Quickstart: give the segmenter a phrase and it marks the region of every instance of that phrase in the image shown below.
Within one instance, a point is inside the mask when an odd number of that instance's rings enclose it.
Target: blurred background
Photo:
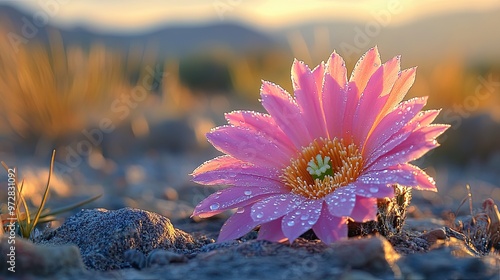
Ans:
[[[192,183],[188,174],[200,164],[218,154],[206,141],[204,134],[214,126],[224,124],[223,112],[239,109],[263,110],[258,102],[261,79],[275,82],[291,92],[290,67],[294,57],[313,67],[327,58],[334,49],[343,56],[350,72],[359,57],[371,47],[378,45],[383,61],[402,54],[402,68],[418,66],[417,79],[407,97],[429,96],[428,109],[443,108],[438,121],[453,125],[441,139],[442,146],[416,163],[437,179],[439,194],[419,192],[414,198],[422,213],[455,210],[467,195],[466,184],[470,184],[476,206],[489,196],[500,201],[500,1],[409,1],[401,0],[345,1],[213,0],[171,1],[93,0],[7,1],[0,1],[0,159],[19,168],[19,176],[26,179],[25,194],[36,206],[40,201],[48,171],[51,152],[55,147],[57,154],[49,206],[58,206],[97,194],[104,193],[92,206],[113,209],[128,206],[156,211],[175,219],[188,217],[196,204],[215,190]],[[6,185],[6,174],[2,173],[1,185]],[[2,202],[7,194],[1,193]]]

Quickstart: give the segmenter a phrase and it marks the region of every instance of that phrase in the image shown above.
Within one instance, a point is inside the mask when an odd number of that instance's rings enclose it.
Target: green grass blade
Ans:
[[[16,190],[18,198],[21,197],[22,192],[24,187],[24,179],[23,179],[20,187],[17,187]],[[19,198],[16,203],[16,209],[17,209],[21,200]]]
[[[50,186],[50,182],[53,170],[55,158],[55,150],[53,150],[50,166],[48,178],[46,188],[40,205],[34,218],[32,223],[31,223],[29,228],[31,233],[31,231],[37,223],[41,213],[45,205],[46,201],[48,197]]]
[[[89,203],[96,200],[102,196],[102,194],[100,194],[95,196],[77,203],[72,205],[59,208],[52,211],[50,211],[46,214],[40,216],[40,217],[53,216],[66,212],[70,211],[77,208],[81,206]]]
[[[46,216],[44,217],[40,217],[38,221],[38,224],[41,224],[51,222],[57,219],[56,218],[55,216]]]
[[[25,199],[21,192],[20,191],[18,195],[19,197],[19,201],[21,201],[25,210],[26,220],[26,224],[29,225],[31,221],[30,216],[29,208],[28,207]],[[18,206],[17,208],[16,206],[16,218],[17,216],[18,220],[22,220],[20,218],[21,213]]]

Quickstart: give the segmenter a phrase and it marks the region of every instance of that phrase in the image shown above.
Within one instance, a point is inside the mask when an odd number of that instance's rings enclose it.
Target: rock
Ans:
[[[421,238],[427,241],[430,246],[434,245],[439,240],[446,240],[447,236],[445,230],[443,229],[434,229],[436,230],[432,230],[421,235],[420,238]]]
[[[200,280],[217,278],[218,279],[365,279],[394,278],[395,274],[391,267],[399,256],[385,239],[381,237],[370,237],[366,238],[346,240],[330,246],[317,241],[312,241],[300,238],[291,245],[258,240],[234,241],[206,245],[201,248],[195,256],[185,263],[173,265],[164,263],[168,266],[146,268],[141,271],[141,278],[165,278],[167,272],[170,279],[195,279]],[[117,278],[131,279],[133,274],[137,279],[138,275],[125,270],[119,270]],[[171,253],[157,250],[158,256]]]
[[[156,249],[151,252],[148,255],[146,263],[147,267],[160,267],[165,266],[171,263],[183,263],[187,261],[187,258],[183,255],[168,251],[166,250]]]
[[[73,245],[38,245],[31,242],[18,236],[15,237],[15,243],[9,244],[7,235],[0,236],[0,259],[1,267],[6,267],[0,270],[0,274],[11,276],[15,276],[29,274],[40,276],[49,276],[55,274],[66,274],[83,273],[84,267],[78,248]],[[7,262],[13,260],[14,272],[7,270],[12,265]],[[14,253],[15,259],[7,255]],[[12,252],[11,247],[15,249]]]
[[[369,273],[359,270],[353,270],[351,271],[347,271],[338,279],[343,280],[361,280],[359,279],[368,280],[377,280],[381,278],[379,278],[374,276]]]
[[[488,260],[487,258],[465,257],[461,258],[455,257],[452,248],[442,247],[424,254],[413,254],[402,258],[396,263],[400,268],[405,280],[411,275],[413,279],[494,279],[493,276],[498,275],[498,267],[495,269]]]
[[[129,208],[125,208],[117,210],[96,209],[90,210],[83,210],[70,218],[59,228],[53,231],[45,233],[37,239],[37,243],[52,244],[76,244],[80,249],[84,263],[89,269],[106,270],[130,267],[124,258],[124,253],[131,248],[147,254],[156,248],[177,251],[189,251],[205,244],[199,244],[188,234],[173,227],[169,219],[158,214],[141,210]]]
[[[342,266],[367,271],[378,276],[383,276],[394,275],[392,268],[394,264],[401,256],[395,251],[390,243],[384,238],[380,236],[374,236],[365,238],[357,239],[353,238],[332,244],[329,249],[325,253],[330,256],[330,258],[339,260],[341,265]]]
[[[143,253],[135,249],[131,249],[124,252],[124,260],[129,263],[132,267],[140,270],[146,267],[146,259]]]

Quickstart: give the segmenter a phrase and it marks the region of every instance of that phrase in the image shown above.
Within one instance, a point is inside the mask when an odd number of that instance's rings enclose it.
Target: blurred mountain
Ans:
[[[483,12],[471,11],[443,13],[421,18],[398,25],[391,24],[391,20],[386,18],[379,19],[375,16],[368,18],[363,22],[343,20],[334,20],[327,22],[311,22],[295,26],[288,26],[275,33],[282,42],[290,41],[290,34],[299,34],[312,50],[320,50],[326,48],[315,46],[318,42],[327,43],[328,53],[334,48],[344,56],[352,53],[352,58],[356,58],[372,46],[377,45],[383,56],[393,56],[397,54],[403,55],[405,61],[420,65],[422,60],[430,62],[453,55],[464,58],[467,62],[478,63],[476,62],[500,63],[500,34],[497,29],[500,25],[500,9]]]
[[[25,13],[13,7],[5,5],[0,5],[0,25],[10,24],[13,32],[30,40],[34,40],[46,43],[49,37],[47,30],[54,30],[59,31],[64,42],[70,45],[78,45],[85,48],[94,43],[100,43],[113,48],[127,51],[132,47],[139,45],[152,46],[162,58],[172,55],[177,56],[203,52],[209,49],[220,48],[238,53],[249,51],[266,49],[273,46],[275,42],[270,35],[261,33],[239,24],[233,23],[216,23],[199,26],[164,26],[151,30],[134,33],[97,33],[83,27],[66,28],[50,25],[38,27],[34,23],[33,14]],[[34,36],[23,36],[23,30],[34,30],[25,27],[31,25],[37,29]]]
[[[323,59],[334,49],[348,57],[356,58],[374,45],[378,45],[383,56],[401,54],[409,64],[421,64],[422,60],[431,61],[453,54],[475,62],[500,62],[500,33],[496,30],[500,24],[500,9],[482,12],[471,11],[443,13],[421,18],[399,25],[391,24],[391,18],[378,19],[375,15],[364,22],[335,19],[325,22],[310,22],[262,32],[241,24],[224,22],[205,25],[162,25],[153,30],[132,33],[98,33],[82,27],[68,28],[53,26],[47,28],[59,30],[64,41],[69,45],[77,44],[85,47],[95,42],[127,51],[132,47],[138,44],[154,46],[160,57],[204,52],[208,49],[216,48],[237,53],[242,53],[254,50],[264,50],[277,45],[281,46],[295,43],[292,35],[299,35],[299,40],[304,40],[315,60]],[[20,35],[27,21],[33,23],[33,12],[23,12],[5,4],[0,6],[0,24],[3,25],[10,21],[15,32]],[[48,37],[44,27],[33,38],[47,43]]]

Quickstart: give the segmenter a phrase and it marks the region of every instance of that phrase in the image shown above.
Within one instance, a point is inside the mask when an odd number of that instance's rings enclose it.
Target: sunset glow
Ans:
[[[398,11],[392,15],[391,23],[398,24],[432,14],[476,10],[480,11],[500,8],[500,2],[495,0],[473,1],[441,1],[437,2],[429,0],[417,1],[394,0],[352,1],[339,0],[335,1],[293,1],[293,6],[283,0],[275,1],[258,0],[254,1],[230,0],[200,1],[200,0],[182,2],[178,1],[166,1],[154,0],[147,3],[129,0],[123,1],[104,1],[90,0],[74,2],[61,3],[50,19],[54,23],[70,26],[82,24],[100,31],[110,30],[137,30],[151,28],[161,24],[199,23],[229,21],[239,21],[262,28],[278,28],[285,25],[296,24],[306,21],[323,21],[339,19],[350,19],[364,21],[371,18],[378,12],[382,12],[392,8]],[[44,8],[40,2],[21,1],[17,2],[11,1],[12,4],[34,13]]]

